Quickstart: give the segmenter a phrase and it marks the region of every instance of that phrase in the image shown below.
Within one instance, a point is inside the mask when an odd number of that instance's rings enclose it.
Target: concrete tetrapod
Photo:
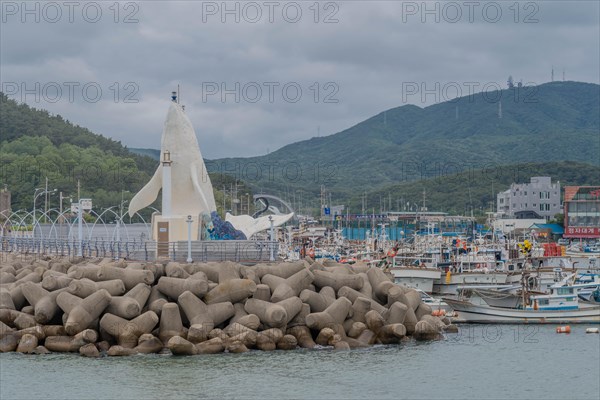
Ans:
[[[95,344],[89,343],[79,348],[79,352],[82,356],[94,358],[100,356],[100,354]]]
[[[148,310],[155,312],[159,317],[162,310],[164,304],[168,303],[167,297],[159,290],[157,286],[152,286],[150,294],[147,300],[147,304]]]
[[[390,325],[385,325],[379,330],[378,337],[379,341],[384,344],[390,344],[399,343],[406,335],[406,328],[401,324],[388,324]]]
[[[348,287],[341,287],[338,292],[338,297],[344,297],[348,298],[351,302],[355,302],[357,298],[364,298],[368,300],[371,304],[371,308],[379,313],[384,317],[388,314],[388,309],[384,306],[377,302],[377,301],[358,291]]]
[[[260,324],[260,320],[257,316],[253,314],[249,314],[245,311],[243,303],[235,303],[234,306],[235,313],[228,323],[232,324],[237,322],[249,328],[254,330],[258,329]]]
[[[191,276],[190,275],[179,263],[174,262],[170,262],[165,266],[164,271],[166,276],[168,277],[172,277],[184,279],[185,279]]]
[[[161,277],[158,282],[158,289],[164,294],[174,300],[179,298],[182,293],[188,291],[197,296],[200,297],[204,296],[208,290],[208,282],[200,279],[184,279],[165,277]]]
[[[205,341],[201,343],[196,344],[197,354],[214,354],[223,352],[225,349],[224,341],[219,337],[216,337]]]
[[[317,346],[312,337],[311,333],[308,327],[299,325],[288,329],[287,333],[293,335],[296,339],[299,346],[303,348],[307,348],[311,349]]]
[[[306,265],[304,261],[296,261],[298,262],[284,263],[280,263],[275,265],[257,264],[253,268],[257,277],[260,279],[265,275],[269,274],[277,276],[285,279],[306,268]]]
[[[181,318],[179,307],[176,303],[166,303],[163,307],[160,319],[159,333],[159,337],[162,342],[167,343],[173,336],[185,337],[185,332]]]
[[[77,280],[86,279],[90,280],[95,281],[99,280],[97,275],[100,269],[100,267],[96,265],[75,265],[69,268],[67,276]]]
[[[251,296],[256,292],[257,286],[254,281],[247,279],[232,278],[224,281],[225,282],[220,283],[213,289],[208,292],[204,297],[204,301],[208,304],[223,302],[237,303],[246,299]]]
[[[138,344],[134,349],[139,353],[147,354],[160,352],[164,346],[163,342],[158,338],[151,334],[147,333],[148,334],[142,334],[138,339]]]
[[[258,334],[256,342],[256,348],[262,351],[272,351],[276,349],[277,347],[275,342],[270,338],[266,336]]]
[[[127,319],[131,319],[137,317],[141,312],[150,294],[151,290],[149,286],[143,283],[139,283],[123,296],[116,296],[112,297],[111,301],[106,311],[107,312],[121,317]]]
[[[21,337],[21,338],[16,349],[17,352],[22,353],[31,354],[38,345],[38,338],[35,336],[31,334],[26,334]]]
[[[288,322],[288,317],[285,308],[280,305],[270,303],[265,301],[252,298],[247,300],[245,304],[245,309],[247,313],[257,315],[263,324],[268,327],[275,328],[282,327]]]
[[[306,316],[306,323],[308,327],[319,331],[326,327],[330,327],[336,324],[343,324],[351,309],[352,303],[346,297],[341,297],[336,300],[323,312],[312,313]]]
[[[111,295],[104,289],[102,289],[97,292],[81,300],[81,302],[70,311],[67,320],[64,325],[65,327],[65,331],[70,335],[74,335],[84,330],[95,320],[101,315],[111,301]],[[57,296],[57,298],[67,294],[64,292]]]
[[[432,340],[437,339],[440,335],[440,333],[434,324],[427,320],[423,320],[416,323],[414,332],[412,336],[418,341]]]
[[[124,268],[120,268],[107,266],[101,266],[97,274],[97,280],[102,281],[118,279],[122,280],[127,290],[131,289],[140,283],[144,283],[150,285],[154,283],[154,276],[152,272],[147,270],[140,270]]]
[[[284,308],[286,312],[287,318],[286,318],[284,326],[288,324],[293,318],[299,314],[303,307],[303,303],[300,298],[294,296],[278,302],[274,303]]]
[[[277,348],[281,350],[293,350],[297,348],[298,342],[295,336],[294,336],[290,334],[285,334],[277,343]]]
[[[226,261],[226,262],[219,263],[218,274],[218,278],[217,283],[221,284],[233,279],[240,279],[239,269],[239,265],[231,262]]]
[[[82,298],[85,298],[101,289],[107,290],[111,296],[118,296],[124,294],[126,290],[124,283],[119,279],[105,281],[99,282],[95,282],[89,279],[79,279],[81,280],[73,279],[68,287],[68,292]]]
[[[256,290],[252,297],[256,299],[262,300],[265,301],[270,301],[271,295],[270,289],[268,285],[264,284],[259,284],[256,286]]]
[[[117,339],[117,343],[124,348],[132,348],[136,346],[138,342],[138,338],[143,334],[150,333],[159,322],[158,316],[153,311],[148,311],[130,321],[109,313],[104,314],[100,321],[100,327],[113,337]]]
[[[198,343],[208,339],[208,335],[213,329],[215,324],[206,304],[196,296],[187,290],[179,296],[178,303],[181,308],[189,320],[190,326],[188,333],[188,339],[194,343]]]
[[[366,324],[362,322],[354,322],[348,331],[348,336],[355,339],[359,337],[362,332],[367,328]]]
[[[311,310],[310,305],[303,302],[300,311],[287,323],[287,327],[289,328],[297,326],[306,326],[306,316],[310,314]]]
[[[313,274],[309,269],[305,268],[273,286],[269,285],[272,291],[271,302],[279,302],[288,298],[298,296],[303,290],[308,288],[315,278]],[[267,277],[274,275],[264,275],[261,281],[268,284],[266,281]]]
[[[22,285],[23,294],[27,300],[34,308],[34,315],[37,322],[41,324],[48,323],[56,314],[59,309],[56,300],[57,296],[65,289],[61,289],[53,292],[49,292],[37,284],[28,282]]]
[[[166,347],[175,355],[194,355],[198,353],[198,351],[194,344],[183,338],[179,336],[174,336],[169,339]]]
[[[42,287],[48,291],[52,291],[66,287],[70,284],[73,279],[69,277],[65,274],[61,274],[55,273],[57,274],[45,275],[43,278],[42,283]]]
[[[325,271],[313,270],[314,276],[314,285],[319,288],[323,287],[328,286],[332,288],[337,292],[341,288],[345,286],[349,287],[356,290],[360,290],[363,285],[363,281],[361,277],[357,275],[338,274]]]
[[[299,297],[304,303],[309,304],[312,312],[321,312],[331,305],[335,300],[335,294],[331,297],[326,289],[327,288],[323,288],[319,294],[308,289],[302,290]]]

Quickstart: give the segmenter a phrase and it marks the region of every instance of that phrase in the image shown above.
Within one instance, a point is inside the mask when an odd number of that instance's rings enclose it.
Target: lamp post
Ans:
[[[55,189],[51,191],[49,191],[44,188],[36,188],[34,192],[33,209],[33,223],[32,227],[33,231],[33,236],[35,237],[36,214],[36,201],[39,196],[43,194],[53,193],[57,191],[57,189]],[[40,191],[39,193],[37,192]]]
[[[188,232],[188,249],[187,259],[187,263],[191,263],[192,262],[191,251],[191,226],[193,221],[191,215],[189,215],[187,216]]]
[[[78,240],[79,238],[78,256],[81,257],[83,256],[83,252],[82,248],[83,244],[83,223],[82,219],[83,215],[81,203],[81,199],[78,199],[77,207],[78,209]]]
[[[273,219],[271,215],[269,215],[268,220],[269,218],[270,226],[270,261],[275,261],[274,254],[274,239],[275,241],[274,234],[274,224]]]
[[[64,197],[63,194],[62,190],[59,194],[59,229],[60,235],[62,235],[64,219],[63,212],[63,200],[70,197]],[[71,204],[72,203],[72,199],[70,199]]]

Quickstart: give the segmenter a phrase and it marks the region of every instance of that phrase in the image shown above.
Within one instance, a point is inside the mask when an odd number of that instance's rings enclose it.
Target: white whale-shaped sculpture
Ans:
[[[182,106],[177,103],[172,102],[168,111],[161,140],[161,159],[165,152],[170,152],[171,168],[171,198],[170,211],[173,216],[180,216],[210,214],[216,209],[212,185],[202,157],[194,129],[189,119],[184,112]],[[148,206],[154,202],[163,186],[163,164],[162,161],[150,181],[134,196],[129,205],[128,214],[132,216],[141,209]]]
[[[272,218],[274,228],[275,227],[279,226],[290,220],[294,215],[294,213],[279,215],[272,215],[255,218],[248,215],[242,215],[236,216],[226,213],[226,221],[231,223],[234,227],[236,229],[240,231],[249,239],[256,233],[270,228],[271,220],[268,218]]]

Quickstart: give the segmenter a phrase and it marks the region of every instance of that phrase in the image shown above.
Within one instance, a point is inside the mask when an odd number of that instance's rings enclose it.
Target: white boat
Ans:
[[[544,310],[514,309],[494,307],[486,305],[477,305],[470,302],[445,298],[444,301],[457,312],[459,320],[470,323],[507,323],[511,324],[528,323],[553,323],[560,324],[591,323],[600,323],[600,305],[580,305],[578,309],[562,310]]]
[[[435,260],[430,257],[426,257],[419,255],[404,253],[395,255],[392,260],[392,265],[387,269],[394,278],[395,284],[401,284],[416,289],[420,289],[428,293],[433,292],[433,284],[435,280],[439,280],[441,274],[441,270],[435,267]]]
[[[476,304],[472,301],[443,298],[445,302],[457,312],[460,320],[470,323],[511,323],[515,324],[524,323],[530,324],[537,323],[543,324],[548,323],[568,324],[585,323],[600,323],[600,305],[579,301],[577,294],[578,286],[562,286],[558,284],[551,288],[551,294],[536,294],[524,295],[526,305],[521,308],[510,308],[496,307],[485,304]]]
[[[389,272],[393,275],[395,284],[401,284],[415,289],[419,289],[430,294],[433,290],[433,282],[441,277],[441,272],[438,268],[416,267],[407,267],[403,266],[401,267],[395,267],[389,268]]]
[[[463,263],[457,268],[452,269],[444,268],[440,265],[437,267],[443,268],[441,277],[434,281],[433,289],[433,293],[445,295],[456,295],[459,288],[468,285],[480,286],[481,285],[488,285],[493,286],[506,284],[508,273],[501,268],[496,268],[496,262],[489,261],[486,263],[479,263],[475,264],[467,263]]]
[[[452,311],[452,308],[445,302],[441,299],[438,299],[431,296],[424,291],[420,289],[414,289],[418,291],[421,296],[421,301],[426,304],[430,306],[433,311],[438,310],[443,310],[445,315],[446,314]]]

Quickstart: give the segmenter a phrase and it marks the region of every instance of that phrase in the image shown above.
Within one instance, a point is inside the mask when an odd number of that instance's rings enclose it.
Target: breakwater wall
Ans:
[[[142,353],[169,353],[180,355],[245,352],[254,349],[266,351],[328,346],[340,351],[380,344],[395,344],[409,339],[428,340],[440,338],[444,331],[456,329],[448,319],[431,315],[432,311],[416,291],[394,283],[382,270],[362,264],[346,265],[327,260],[316,262],[310,259],[287,263],[244,265],[233,262],[181,263],[164,261],[149,263],[118,261],[106,258],[30,258],[10,254],[0,262],[0,351],[39,354],[50,352],[72,352],[87,356],[124,356]]]

